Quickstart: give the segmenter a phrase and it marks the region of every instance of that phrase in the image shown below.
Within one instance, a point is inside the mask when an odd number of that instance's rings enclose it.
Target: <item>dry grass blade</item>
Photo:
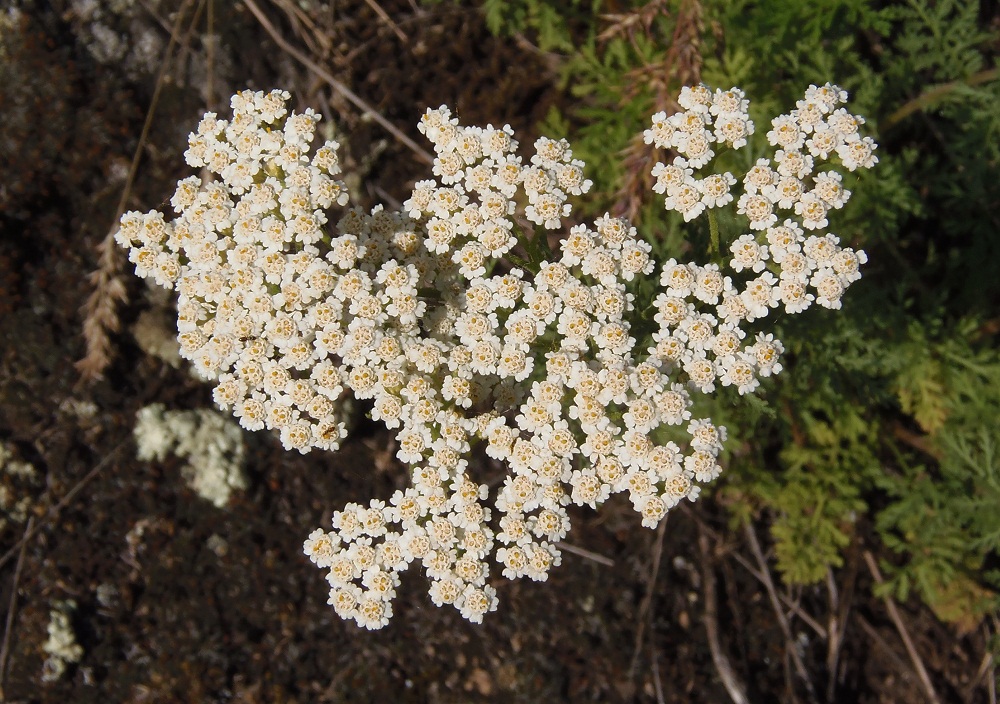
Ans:
[[[324,29],[317,26],[308,13],[293,0],[270,0],[274,5],[283,11],[297,38],[307,46],[310,56],[317,57],[324,59],[329,56],[334,43]]]
[[[409,38],[381,6],[374,0],[365,0],[371,9],[376,12],[380,19],[388,25],[394,32],[399,39],[405,43],[409,42]]]
[[[985,653],[975,676],[968,684],[963,693],[963,700],[966,702],[973,702],[975,690],[979,688],[985,681],[989,694],[991,704],[995,704],[996,700],[995,683],[995,665],[993,655],[988,649]],[[989,640],[989,633],[987,628],[986,633],[986,639]]]
[[[1000,68],[994,68],[981,71],[963,80],[952,81],[929,88],[925,92],[906,103],[878,124],[879,133],[883,134],[913,114],[934,105],[952,92],[964,88],[991,82],[1000,78]]]
[[[829,677],[826,695],[828,703],[834,700],[837,679],[836,675],[843,639],[843,630],[842,623],[839,619],[840,606],[839,593],[832,571],[828,567],[826,582],[829,598],[829,609],[827,653],[827,669]]]
[[[633,680],[642,648],[646,624],[648,620],[661,559],[667,521],[666,515],[657,528],[657,535],[653,546],[651,566],[646,592],[640,606],[637,617],[637,627],[633,654],[629,669],[629,679]]]
[[[885,602],[890,616],[902,640],[927,697],[928,701],[934,704],[939,704],[940,701],[921,657],[916,649],[901,617],[893,599],[886,597]],[[884,584],[884,580],[876,562],[871,552],[866,549],[863,554],[867,566],[875,582],[880,585]]]
[[[779,598],[790,613],[793,613],[807,625],[821,638],[825,640],[828,636],[826,629],[821,625],[809,614],[783,594],[778,594]],[[681,510],[698,524],[701,530],[720,546],[723,542],[723,538],[704,523],[702,519],[686,505],[680,505]],[[746,570],[763,585],[765,576],[744,557],[735,551],[726,551],[722,555],[732,558]]]
[[[830,597],[829,637],[827,643],[827,668],[829,676],[826,695],[828,703],[836,701],[836,689],[838,682],[838,675],[848,622],[854,600],[855,587],[859,568],[859,554],[853,545],[848,554],[848,558],[843,580],[839,588],[832,570],[827,571],[827,586]]]
[[[117,313],[119,304],[127,301],[127,292],[120,273],[120,266],[123,258],[113,239],[118,222],[124,212],[131,194],[140,159],[148,138],[153,118],[170,61],[170,57],[179,36],[182,23],[193,0],[185,0],[178,11],[161,63],[152,98],[116,211],[114,223],[108,233],[98,246],[99,257],[98,268],[89,277],[94,289],[82,308],[84,315],[83,331],[86,347],[86,355],[75,364],[84,384],[99,379],[109,364],[113,355],[111,335],[119,330],[120,323]]]
[[[707,535],[704,530],[700,530],[698,542],[701,555],[704,606],[704,622],[709,646],[715,668],[726,690],[734,704],[749,704],[746,688],[736,674],[728,658],[722,649],[719,639],[716,586],[713,561]]]
[[[763,583],[767,591],[778,621],[786,640],[786,651],[791,658],[798,676],[804,681],[811,702],[817,701],[815,692],[807,671],[796,647],[789,623],[781,606],[775,586],[755,532],[748,522],[743,525],[746,537],[763,576]]]
[[[0,559],[0,569],[2,569],[16,552],[40,530],[57,516],[73,499],[82,489],[85,485],[95,478],[103,470],[118,451],[126,444],[124,440],[117,445],[93,468],[70,489],[64,497],[55,505],[51,507],[37,525],[33,525]]]
[[[651,641],[650,646],[652,665],[653,683],[657,704],[665,704],[663,689],[658,662],[658,653],[654,645]]]
[[[699,0],[686,0],[678,11],[673,36],[663,61],[642,67],[630,73],[628,86],[648,86],[654,93],[653,111],[673,113],[680,109],[673,96],[676,86],[692,85],[701,81],[701,56],[702,8]],[[624,180],[621,188],[616,195],[616,202],[613,208],[613,214],[635,221],[652,187],[650,168],[656,152],[644,142],[643,134],[638,134],[630,143],[623,156]],[[634,95],[626,94],[624,99],[632,99]]]
[[[18,588],[28,541],[27,537],[33,530],[34,517],[29,517],[21,542],[19,555],[13,579],[11,595],[8,608],[2,645],[0,645],[0,701],[6,701],[3,688],[4,679],[9,652],[10,638],[12,633],[17,601]]]
[[[608,567],[613,567],[615,563],[610,558],[589,550],[564,542],[558,542],[555,546],[559,549]]]
[[[652,24],[657,17],[668,13],[668,0],[653,0],[647,4],[628,13],[602,15],[601,18],[612,23],[596,37],[601,44],[619,36],[624,36],[634,43],[634,35],[640,28],[648,37]]]
[[[997,704],[996,677],[995,666],[991,665],[988,671],[989,676],[987,682],[990,701],[991,704]]]
[[[892,662],[897,669],[903,680],[909,683],[913,683],[913,672],[899,656],[893,647],[891,647],[868,620],[859,614],[856,619],[866,633],[883,651]]]
[[[411,139],[379,113],[375,109],[327,71],[289,43],[276,29],[254,0],[243,0],[244,3],[272,39],[280,48],[324,80],[336,91],[389,132],[395,139],[408,148],[423,162],[429,164],[433,163],[433,156]]]

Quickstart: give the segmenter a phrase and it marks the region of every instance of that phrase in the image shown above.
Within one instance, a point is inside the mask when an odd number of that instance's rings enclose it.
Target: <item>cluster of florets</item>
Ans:
[[[197,175],[181,180],[170,202],[178,217],[167,223],[160,212],[124,214],[116,240],[128,249],[137,273],[178,291],[178,337],[181,353],[203,377],[218,381],[213,397],[220,407],[234,410],[244,428],[254,430],[266,427],[279,432],[285,446],[303,449],[313,446],[335,449],[346,433],[339,402],[343,390],[339,369],[329,362],[321,341],[338,326],[342,306],[353,301],[353,292],[337,282],[353,269],[359,251],[352,236],[333,243],[324,231],[328,208],[348,202],[344,184],[333,177],[340,172],[336,142],[328,142],[307,158],[319,116],[309,109],[303,114],[287,113],[288,92],[274,91],[269,94],[242,92],[232,98],[233,119],[227,122],[208,112],[189,138],[186,163],[222,177],[205,185]]]
[[[346,197],[336,174],[335,144],[327,143],[310,161],[305,157],[316,116],[285,114],[286,93],[236,95],[231,124],[209,115],[192,138],[187,160],[223,176],[220,184],[183,180],[173,204],[181,215],[170,224],[157,214],[126,214],[118,240],[130,248],[139,273],[180,289],[179,334],[183,354],[218,381],[214,397],[221,407],[233,408],[244,427],[275,429],[288,449],[335,448],[344,434],[342,397],[367,400],[371,417],[396,432],[397,457],[410,467],[411,485],[388,498],[334,512],[331,531],[316,529],[303,546],[312,561],[328,571],[331,604],[338,614],[370,629],[387,624],[401,571],[418,562],[425,569],[435,605],[451,604],[474,623],[497,607],[490,566],[509,578],[545,579],[562,558],[558,546],[570,528],[569,504],[597,507],[615,493],[626,493],[645,526],[655,527],[680,500],[696,500],[702,485],[716,478],[726,430],[709,419],[691,417],[692,393],[711,393],[719,383],[748,393],[765,377],[780,371],[781,343],[771,335],[744,329],[783,302],[791,313],[808,305],[790,306],[769,267],[780,267],[781,281],[816,282],[827,269],[839,288],[826,286],[818,302],[836,306],[865,256],[840,248],[834,236],[806,240],[793,220],[768,231],[767,245],[745,235],[733,244],[733,270],[756,278],[725,276],[718,267],[668,261],[659,268],[660,292],[636,302],[637,282],[658,270],[649,246],[627,221],[609,216],[568,229],[557,254],[549,256],[545,230],[559,228],[572,210],[567,199],[592,187],[566,141],[540,138],[527,164],[519,156],[511,128],[463,127],[447,108],[428,110],[418,126],[435,148],[434,180],[418,182],[400,211],[351,209],[330,229],[323,210]],[[682,185],[711,158],[710,138],[739,147],[754,130],[739,90],[714,94],[700,86],[681,95],[690,111],[681,117],[655,116],[648,140],[679,150],[689,162],[658,168],[658,178],[667,169],[680,168]],[[492,497],[468,463],[476,444],[510,471]],[[722,175],[711,207],[722,206],[734,178]]]
[[[843,187],[843,175],[830,167],[820,171],[820,165],[836,156],[848,171],[871,168],[877,161],[874,140],[859,133],[865,119],[837,106],[847,100],[846,92],[828,83],[821,87],[811,86],[792,112],[774,118],[766,139],[776,149],[773,159],[759,158],[739,182],[731,172],[697,177],[695,172],[712,162],[715,143],[740,149],[755,130],[743,91],[736,89],[712,91],[703,85],[683,89],[678,102],[685,110],[668,117],[663,113],[654,114],[652,127],[644,133],[645,142],[679,153],[668,166],[660,161],[653,168],[654,190],[666,195],[665,207],[681,214],[687,222],[710,209],[724,206],[734,201],[733,187],[741,183],[743,192],[736,201],[737,213],[746,216],[751,233],[743,235],[730,244],[734,272],[748,271],[761,274],[755,282],[748,321],[764,314],[764,310],[780,303],[788,313],[799,313],[815,303],[839,310],[844,290],[859,277],[859,266],[868,260],[864,253],[840,247],[838,236],[819,232],[828,226],[829,211],[842,208],[852,194]]]

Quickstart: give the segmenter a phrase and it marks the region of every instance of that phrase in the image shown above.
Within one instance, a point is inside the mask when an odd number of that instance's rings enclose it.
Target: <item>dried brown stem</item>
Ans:
[[[117,445],[81,479],[77,483],[58,503],[51,507],[37,524],[32,526],[0,559],[0,570],[10,560],[14,553],[51,521],[55,519],[62,510],[68,505],[84,486],[96,477],[108,464],[112,458],[128,442],[124,440]]]
[[[409,43],[409,38],[381,6],[374,0],[365,0],[371,9],[376,12],[380,19],[388,25],[402,42]]]
[[[985,681],[990,698],[991,704],[995,704],[995,666],[993,654],[987,649],[983,657],[975,677],[971,680],[965,688],[963,694],[963,700],[969,702],[973,700],[975,690]],[[989,636],[988,629],[984,629],[988,640]]]
[[[651,608],[652,600],[661,559],[667,521],[666,515],[657,528],[657,533],[652,552],[652,561],[646,591],[638,612],[636,634],[633,654],[629,669],[629,679],[632,680],[635,674],[645,632],[645,628]]]
[[[613,567],[615,563],[611,559],[592,551],[564,542],[560,542],[555,545],[559,549],[608,567]]]
[[[2,645],[0,645],[0,701],[6,701],[3,689],[3,684],[9,652],[10,638],[12,634],[17,602],[18,588],[28,542],[27,537],[33,529],[34,516],[29,518],[26,524],[24,536],[21,541],[19,555],[13,579],[11,595],[8,608]]]
[[[99,258],[97,270],[91,273],[89,279],[94,288],[82,308],[84,315],[83,334],[86,345],[86,354],[75,365],[84,384],[100,378],[112,359],[113,353],[111,335],[119,330],[118,305],[127,301],[127,292],[119,270],[123,258],[114,241],[117,224],[125,210],[131,193],[140,160],[148,138],[153,118],[170,61],[170,56],[180,34],[181,26],[192,0],[185,0],[178,10],[161,63],[152,98],[116,211],[114,223],[106,236],[98,245]]]
[[[649,86],[654,92],[654,111],[676,112],[679,108],[673,96],[677,86],[691,85],[700,81],[702,61],[700,53],[702,25],[702,8],[699,0],[686,0],[679,9],[673,34],[668,51],[661,62],[641,67],[631,73],[629,84],[635,86]],[[630,220],[636,220],[652,184],[650,168],[657,154],[656,150],[646,145],[641,134],[632,139],[625,151],[623,162],[625,173],[624,183],[617,194],[613,212]],[[649,9],[665,14],[666,7],[650,3]]]
[[[887,596],[884,599],[890,616],[903,642],[929,702],[933,704],[939,704],[940,701],[934,688],[922,659],[915,647],[896,606],[894,600]],[[880,585],[884,584],[884,579],[871,552],[865,549],[863,556],[867,566],[875,582]]]
[[[418,159],[428,164],[433,163],[433,156],[411,139],[344,84],[336,79],[325,69],[313,61],[305,54],[293,46],[281,35],[254,0],[242,0],[271,38],[280,48],[323,79],[337,92],[389,132],[394,138],[413,152]]]
[[[598,42],[606,42],[615,37],[626,36],[635,45],[635,33],[640,29],[648,36],[651,32],[652,25],[658,16],[667,14],[668,10],[667,0],[652,0],[645,5],[626,13],[615,14],[611,13],[602,15],[601,19],[612,23],[597,36]]]
[[[657,704],[665,704],[663,689],[658,663],[658,653],[653,642],[651,642],[650,647],[652,666],[652,671],[654,688]]]
[[[753,554],[758,564],[763,577],[763,582],[783,633],[786,640],[786,652],[791,659],[797,674],[803,681],[811,701],[816,702],[817,698],[810,678],[796,647],[789,623],[783,610],[772,578],[755,532],[749,522],[745,522],[743,528]]]
[[[879,123],[879,132],[884,133],[911,115],[932,106],[957,89],[978,85],[994,81],[1000,78],[1000,68],[994,68],[981,71],[967,78],[938,85],[930,88],[920,95],[906,103]]]
[[[907,683],[913,683],[913,670],[899,656],[894,649],[890,646],[869,621],[858,613],[856,620],[868,635],[873,640],[879,645],[893,663],[901,676]]]
[[[835,697],[837,676],[836,676],[843,639],[843,625],[840,619],[840,605],[839,594],[832,570],[827,568],[826,583],[829,599],[829,611],[827,649],[827,656],[826,663],[829,676],[826,693],[827,702],[835,702]]]
[[[746,688],[736,674],[728,658],[722,649],[719,639],[714,562],[711,555],[707,534],[702,530],[699,534],[698,542],[701,554],[703,599],[705,604],[704,621],[709,647],[716,670],[726,690],[734,704],[749,704]]]
[[[809,614],[783,594],[778,594],[779,598],[785,606],[811,628],[815,631],[820,638],[824,639],[828,637],[826,629],[821,625]],[[737,552],[725,551],[724,556],[732,558],[748,571],[751,575],[763,584],[764,580],[763,574],[757,569],[744,557]],[[698,524],[700,529],[706,533],[710,538],[718,544],[724,543],[722,537],[708,526],[688,507],[682,504],[680,508]]]
[[[331,39],[323,29],[317,26],[310,16],[296,2],[288,0],[271,0],[271,2],[282,9],[289,21],[295,33],[307,46],[311,56],[325,59],[329,56],[333,46]]]
[[[892,426],[892,433],[895,438],[921,452],[938,461],[942,460],[942,452],[938,449],[934,447],[927,437],[919,434],[907,428],[897,421]]]

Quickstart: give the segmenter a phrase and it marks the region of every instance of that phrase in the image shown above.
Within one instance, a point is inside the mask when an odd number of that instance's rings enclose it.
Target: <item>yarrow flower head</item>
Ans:
[[[531,155],[520,155],[511,127],[466,127],[446,106],[427,110],[417,127],[434,147],[433,179],[418,181],[400,209],[331,210],[348,204],[334,141],[311,149],[319,115],[289,111],[287,91],[237,93],[228,121],[209,112],[190,136],[186,160],[215,179],[183,178],[170,201],[176,217],[128,212],[116,236],[140,275],[178,292],[178,337],[182,355],[215,384],[214,398],[249,430],[270,429],[289,450],[337,449],[346,435],[350,396],[395,434],[398,459],[410,469],[410,485],[387,499],[335,510],[330,530],[315,529],[304,542],[305,555],[328,574],[330,604],[339,615],[371,630],[388,624],[401,571],[419,564],[428,576],[430,599],[478,623],[498,605],[490,574],[543,581],[561,561],[559,543],[571,529],[569,504],[599,508],[612,494],[625,493],[646,526],[656,526],[682,499],[693,501],[719,474],[726,429],[691,413],[695,395],[730,386],[743,395],[780,370],[781,341],[748,328],[779,308],[795,314],[815,303],[836,309],[868,258],[825,231],[829,215],[850,199],[835,160],[850,171],[875,165],[875,143],[859,133],[865,121],[840,107],[847,95],[832,85],[810,88],[793,112],[775,119],[766,138],[778,150],[743,174],[701,173],[721,150],[743,148],[755,133],[743,91],[690,87],[678,99],[685,112],[654,115],[645,142],[679,155],[653,168],[654,190],[687,221],[730,205],[751,230],[727,243],[730,270],[673,259],[658,265],[630,222],[610,215],[570,227],[553,255],[547,233],[563,229],[572,213],[570,198],[592,188],[568,141],[540,138]],[[476,477],[468,457],[477,444],[509,471],[493,491]],[[638,280],[652,277],[659,285],[648,300],[637,300]]]

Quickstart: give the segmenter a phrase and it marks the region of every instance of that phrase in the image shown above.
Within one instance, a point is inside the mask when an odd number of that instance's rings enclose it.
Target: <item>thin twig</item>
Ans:
[[[963,698],[967,702],[972,700],[974,692],[980,685],[988,673],[990,676],[990,681],[993,681],[993,674],[994,666],[992,653],[987,649],[980,664],[975,677],[965,687]],[[989,682],[986,686],[989,687]]]
[[[559,549],[574,554],[578,556],[612,568],[615,564],[613,560],[595,552],[564,542],[558,542],[555,546]]]
[[[933,87],[906,103],[879,123],[879,133],[884,133],[911,115],[932,106],[955,89],[962,87],[969,87],[997,80],[1000,76],[1000,68],[992,68],[974,74],[965,79],[948,82]]]
[[[821,638],[825,640],[828,636],[827,630],[813,617],[785,595],[780,592],[777,596],[790,612],[807,624]],[[765,578],[764,573],[757,569],[744,557],[738,553],[732,552],[726,554],[727,557],[731,557],[747,570],[753,577],[763,584],[765,584]]]
[[[996,664],[991,653],[987,649],[988,665],[986,669],[987,681],[987,688],[990,704],[997,704],[996,677]],[[994,626],[994,633],[1000,633],[1000,621],[995,614],[991,616],[991,620]],[[989,627],[984,625],[988,644],[990,636]]]
[[[650,609],[661,558],[667,520],[666,516],[661,520],[657,530],[657,535],[653,546],[652,561],[646,592],[640,606],[637,617],[637,627],[633,655],[628,672],[630,680],[634,677],[642,645],[647,619]]]
[[[663,694],[663,690],[658,663],[658,654],[654,642],[650,642],[650,654],[652,662],[652,667],[653,681],[657,704],[665,704],[665,700]]]
[[[7,563],[16,551],[59,514],[62,509],[69,504],[79,491],[105,468],[115,454],[126,444],[127,440],[123,440],[117,445],[92,469],[56,504],[50,508],[36,526],[25,532],[24,536],[9,549],[0,559],[0,570]]]
[[[762,573],[764,585],[767,591],[777,618],[786,640],[786,649],[791,658],[797,673],[805,684],[810,700],[816,703],[817,699],[813,686],[794,641],[790,626],[782,608],[772,579],[755,532],[749,522],[744,522],[744,531],[751,549]]]
[[[22,540],[19,555],[14,574],[11,595],[6,618],[5,630],[2,643],[0,647],[0,701],[6,701],[3,689],[3,684],[9,651],[10,638],[12,633],[17,601],[18,588],[28,541],[27,537],[33,526],[34,516],[27,520],[24,536]]]
[[[402,144],[410,149],[422,161],[428,164],[433,163],[433,156],[411,139],[379,113],[374,108],[335,78],[325,69],[313,61],[306,55],[291,45],[276,29],[254,0],[242,0],[272,39],[280,48],[321,77],[334,89],[364,113],[369,114],[371,118],[385,129]]]
[[[382,203],[386,206],[397,210],[401,208],[401,204],[399,200],[394,197],[386,191],[379,185],[375,185],[373,189],[376,195],[380,198]]]
[[[826,692],[826,698],[828,702],[834,702],[835,698],[837,679],[837,672],[844,632],[843,623],[840,619],[840,598],[832,570],[827,568],[826,583],[829,596],[829,608],[830,614],[828,623],[827,656],[827,669],[829,677]]]
[[[898,611],[894,601],[887,595],[884,599],[891,618],[902,639],[929,701],[933,704],[939,704],[939,700],[928,673],[920,656],[914,645]],[[884,580],[873,556],[869,550],[865,550],[863,554],[864,559],[873,578],[878,585],[884,584]]]
[[[702,574],[703,578],[704,620],[709,647],[716,670],[723,684],[734,704],[749,704],[746,689],[736,674],[728,658],[722,650],[719,640],[716,595],[716,586],[713,561],[711,557],[707,534],[701,529],[698,542],[701,554]]]
[[[818,621],[794,603],[783,594],[778,594],[779,598],[787,608],[811,628],[821,638],[825,640],[827,636],[827,631]],[[720,545],[724,542],[722,536],[705,524],[699,516],[686,505],[682,504],[680,509],[690,516],[711,539]],[[758,570],[742,555],[733,551],[724,551],[723,556],[733,558],[754,577],[763,584],[764,580],[763,574]]]
[[[214,59],[215,49],[214,20],[214,0],[208,0],[207,16],[206,43],[206,104],[207,110],[211,111],[213,107],[214,95],[214,81],[215,63]]]
[[[198,0],[191,18],[179,43],[179,48],[176,56],[174,59],[174,66],[180,71],[187,61],[188,53],[194,53],[194,40],[196,36],[200,38],[201,34],[198,30],[202,21],[202,14],[205,10],[206,4],[206,0]]]
[[[282,10],[288,19],[296,36],[307,44],[308,52],[310,56],[325,60],[330,55],[332,48],[332,42],[326,31],[318,27],[309,14],[298,3],[291,0],[271,0],[271,2]]]
[[[139,2],[146,11],[161,28],[165,32],[169,35],[171,31],[170,24],[159,12],[157,8],[153,6],[150,0],[139,0]]]
[[[409,38],[396,23],[376,1],[377,0],[365,0],[368,5],[373,9],[383,22],[390,26],[399,39],[405,43],[409,43]]]
[[[890,646],[869,621],[859,613],[856,617],[856,621],[860,624],[862,628],[883,650],[895,666],[900,676],[908,683],[914,683],[913,670],[900,658],[895,649]]]

